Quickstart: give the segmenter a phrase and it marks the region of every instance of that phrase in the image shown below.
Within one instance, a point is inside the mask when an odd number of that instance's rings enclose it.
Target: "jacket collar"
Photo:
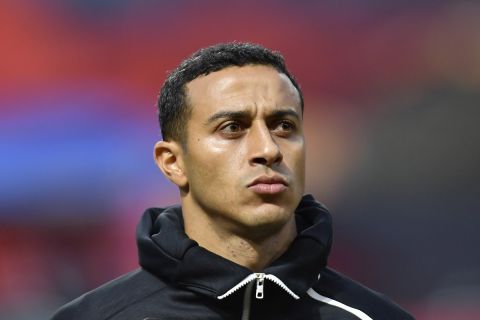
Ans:
[[[201,247],[184,233],[181,206],[172,206],[164,209],[154,208],[146,210],[137,228],[137,243],[139,251],[140,266],[159,277],[164,281],[176,286],[187,287],[191,290],[216,298],[229,290],[251,274],[250,270],[215,254]],[[302,199],[295,212],[298,232],[297,236],[287,251],[262,272],[266,274],[271,274],[278,278],[292,291],[299,296],[304,295],[317,279],[320,270],[326,266],[332,240],[332,228],[331,217],[327,209],[310,195],[306,195]]]

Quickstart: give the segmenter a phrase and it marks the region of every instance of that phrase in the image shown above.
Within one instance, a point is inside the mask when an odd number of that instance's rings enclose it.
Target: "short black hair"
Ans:
[[[232,42],[230,43],[222,43],[200,49],[188,58],[181,62],[179,66],[168,75],[161,89],[158,101],[158,118],[161,130],[162,137],[166,141],[174,140],[180,142],[185,146],[186,142],[186,125],[192,112],[187,103],[185,85],[189,82],[202,75],[207,75],[212,72],[218,71],[230,66],[261,65],[271,66],[288,77],[299,93],[302,111],[304,106],[303,95],[299,86],[295,79],[287,70],[283,56],[279,52],[270,50],[262,46],[257,44],[238,42]]]

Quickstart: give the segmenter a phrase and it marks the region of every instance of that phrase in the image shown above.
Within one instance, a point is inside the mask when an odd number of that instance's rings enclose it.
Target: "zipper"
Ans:
[[[243,300],[243,304],[242,315],[241,320],[250,320],[251,306],[252,292],[254,284],[253,278],[247,285],[245,291]],[[254,274],[256,281],[256,290],[255,297],[258,299],[263,299],[263,288],[265,273],[256,273]]]
[[[222,295],[216,297],[220,300],[223,299],[229,296],[240,289],[254,280],[255,280],[256,276],[254,273],[252,274],[251,274],[245,278],[236,285]]]
[[[236,285],[222,295],[216,297],[220,300],[226,298],[246,285],[249,284],[253,286],[253,283],[256,279],[256,288],[255,297],[258,299],[263,299],[264,295],[264,284],[265,278],[273,282],[280,287],[289,294],[295,299],[299,299],[299,296],[289,289],[285,283],[277,277],[275,275],[262,273],[252,273],[241,281]]]
[[[249,320],[251,311],[251,303],[253,287],[255,284],[255,299],[263,299],[264,295],[264,286],[265,278],[273,282],[279,286],[288,293],[295,299],[299,299],[299,296],[293,292],[277,277],[271,274],[259,273],[252,273],[237,284],[225,293],[216,298],[220,300],[225,298],[237,291],[242,287],[246,286],[243,301],[242,315],[241,318],[243,320]]]
[[[297,300],[301,298],[300,297],[287,287],[287,286],[284,282],[274,275],[272,274],[267,274],[266,273],[265,278],[273,282],[279,286],[285,291],[289,294],[295,299]]]
[[[251,300],[252,290],[254,282],[252,280],[251,282],[247,284],[245,291],[243,300],[243,304],[241,320],[248,320],[250,319],[251,307]]]
[[[256,277],[256,293],[255,295],[256,299],[263,299],[264,293],[264,282],[265,274],[263,273],[255,273]]]

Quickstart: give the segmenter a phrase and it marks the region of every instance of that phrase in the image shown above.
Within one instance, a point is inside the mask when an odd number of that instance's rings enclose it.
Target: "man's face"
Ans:
[[[287,76],[268,66],[250,65],[241,67],[231,67],[199,77],[187,84],[186,88],[189,106],[192,112],[187,125],[187,144],[183,158],[188,187],[187,196],[194,209],[212,217],[216,224],[229,229],[233,232],[247,232],[252,235],[272,232],[280,228],[293,218],[293,214],[304,192],[305,148],[299,93]]]

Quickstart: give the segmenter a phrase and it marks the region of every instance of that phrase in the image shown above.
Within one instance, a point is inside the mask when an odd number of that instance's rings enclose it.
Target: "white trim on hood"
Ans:
[[[315,291],[311,288],[306,293],[312,298],[318,301],[320,301],[333,306],[340,308],[353,314],[362,320],[373,320],[373,319],[363,312],[359,310],[352,307],[346,305],[340,302],[327,297],[321,295]]]

